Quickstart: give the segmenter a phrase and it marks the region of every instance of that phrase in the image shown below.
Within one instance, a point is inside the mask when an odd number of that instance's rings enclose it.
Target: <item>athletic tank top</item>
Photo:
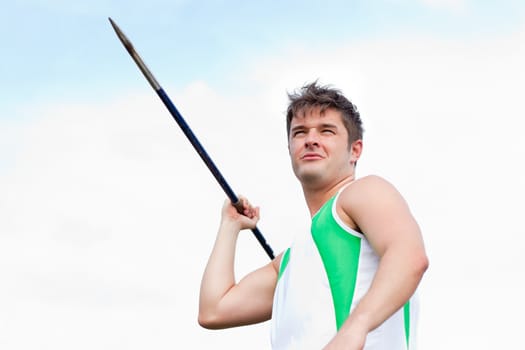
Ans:
[[[312,219],[310,234],[306,234],[296,237],[292,245],[283,254],[274,297],[271,326],[271,341],[273,350],[310,349],[320,350],[330,341],[369,288],[379,263],[379,259],[363,235],[347,226],[336,213],[336,201],[344,187],[322,207]],[[417,310],[415,295],[403,307],[367,336],[365,350],[415,350],[415,321]]]

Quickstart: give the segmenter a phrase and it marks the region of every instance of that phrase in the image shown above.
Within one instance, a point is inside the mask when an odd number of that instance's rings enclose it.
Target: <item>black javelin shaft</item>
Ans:
[[[233,191],[190,128],[171,100],[157,81],[135,50],[132,44],[112,19],[108,18],[117,35],[124,46],[146,78],[152,87],[156,92],[197,152],[214,176],[230,200],[239,212],[242,210],[242,204],[238,197]],[[257,227],[251,230],[256,238],[270,258],[273,259],[274,255],[270,246],[266,243],[265,239]]]

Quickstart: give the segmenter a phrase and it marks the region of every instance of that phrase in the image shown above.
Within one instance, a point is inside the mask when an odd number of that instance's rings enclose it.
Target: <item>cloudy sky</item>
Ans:
[[[276,254],[286,248],[295,233],[308,229],[309,219],[300,188],[291,171],[287,154],[284,124],[286,93],[314,80],[340,88],[359,107],[365,124],[365,149],[358,168],[358,175],[379,174],[393,183],[406,198],[423,231],[431,265],[420,288],[422,305],[419,338],[422,350],[525,348],[521,327],[525,306],[522,209],[525,194],[523,129],[525,77],[525,5],[520,0],[488,1],[460,0],[295,1],[96,1],[27,0],[3,5],[0,15],[0,246],[0,349],[161,349],[194,348],[269,349],[269,323],[225,331],[204,331],[196,323],[200,278],[213,243],[224,195],[117,39],[107,19],[111,16],[123,29],[193,129],[234,190],[262,207],[259,227]],[[240,236],[236,269],[239,277],[268,260],[249,231]]]

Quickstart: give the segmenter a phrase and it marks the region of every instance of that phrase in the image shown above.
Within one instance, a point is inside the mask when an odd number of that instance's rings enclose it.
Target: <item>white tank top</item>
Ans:
[[[311,233],[297,236],[291,247],[283,254],[274,298],[271,325],[271,341],[273,350],[310,349],[320,350],[330,341],[369,288],[378,266],[379,259],[363,235],[347,226],[336,213],[336,202],[340,192],[329,200],[312,219]],[[417,313],[416,300],[413,296],[410,301],[377,328],[368,334],[364,350],[415,350],[415,328]]]

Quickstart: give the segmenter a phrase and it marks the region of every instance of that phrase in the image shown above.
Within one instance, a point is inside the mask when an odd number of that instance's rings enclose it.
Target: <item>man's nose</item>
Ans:
[[[310,129],[312,130],[309,130],[305,138],[305,145],[308,147],[315,146],[319,146],[319,135],[316,130]]]

